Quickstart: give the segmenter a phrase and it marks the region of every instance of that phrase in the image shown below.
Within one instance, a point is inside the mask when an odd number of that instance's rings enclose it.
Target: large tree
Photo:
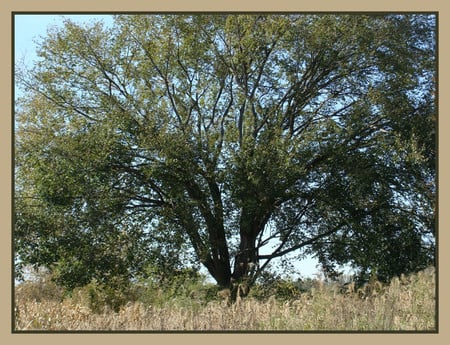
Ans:
[[[436,73],[435,16],[427,14],[351,15],[300,14],[246,15],[174,15],[115,15],[113,27],[98,22],[83,26],[67,21],[62,28],[52,28],[39,46],[39,61],[30,69],[18,68],[15,78],[24,92],[16,107],[15,166],[15,252],[20,262],[48,266],[73,287],[94,277],[134,277],[149,262],[181,266],[191,253],[223,288],[251,285],[271,260],[289,255],[315,255],[329,273],[344,262],[386,280],[397,274],[417,270],[434,262],[435,176],[435,79]]]

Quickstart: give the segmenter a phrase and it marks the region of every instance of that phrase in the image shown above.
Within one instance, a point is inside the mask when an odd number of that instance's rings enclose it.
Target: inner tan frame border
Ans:
[[[0,322],[0,336],[3,344],[80,344],[92,344],[96,343],[121,344],[128,341],[138,344],[177,344],[181,342],[191,344],[228,344],[232,343],[271,344],[280,341],[294,343],[300,342],[358,344],[364,343],[375,344],[383,342],[434,343],[438,344],[445,343],[450,333],[448,310],[449,298],[445,293],[448,282],[448,270],[446,266],[450,258],[445,246],[449,240],[449,234],[445,231],[450,221],[446,211],[450,184],[444,179],[450,171],[450,163],[446,147],[450,145],[450,135],[446,135],[446,130],[450,130],[450,122],[444,115],[450,108],[449,97],[445,97],[450,91],[449,73],[450,67],[444,63],[449,61],[449,42],[447,35],[450,31],[450,5],[445,4],[447,0],[431,0],[425,1],[409,0],[379,0],[363,4],[356,0],[325,1],[319,0],[304,2],[292,0],[263,0],[257,1],[231,0],[220,1],[206,0],[159,0],[155,1],[121,0],[98,1],[84,0],[63,3],[57,0],[18,0],[0,2],[0,34],[3,51],[0,67],[1,89],[0,96],[3,112],[0,118],[0,162],[2,162],[0,185],[0,216],[4,224],[0,233],[1,248],[0,252],[1,266],[0,301],[1,305]],[[357,12],[372,11],[424,11],[439,12],[439,95],[444,95],[439,101],[439,213],[439,334],[308,334],[304,333],[294,334],[209,334],[170,334],[112,334],[11,334],[11,254],[12,212],[11,208],[12,192],[12,108],[12,41],[12,26],[11,21],[13,12],[81,12],[94,11],[98,12],[143,11],[153,12],[174,11],[197,11],[201,12],[214,11],[265,11],[276,12],[280,11],[309,12],[325,11],[332,12],[353,11]]]

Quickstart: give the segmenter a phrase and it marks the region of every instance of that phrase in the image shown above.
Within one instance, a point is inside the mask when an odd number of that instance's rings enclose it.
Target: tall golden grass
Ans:
[[[435,307],[435,273],[433,267],[415,274],[393,279],[387,287],[378,283],[372,284],[357,292],[350,284],[346,293],[336,286],[322,282],[307,292],[292,300],[280,301],[273,296],[264,301],[248,298],[239,300],[232,306],[227,305],[226,301],[213,301],[206,303],[194,302],[189,305],[168,301],[167,305],[147,306],[139,302],[131,302],[120,308],[118,312],[106,309],[95,313],[78,299],[68,298],[60,300],[43,299],[39,301],[27,298],[23,291],[17,291],[15,305],[15,330],[20,331],[42,330],[49,331],[73,330],[78,331],[127,331],[131,330],[148,331],[225,331],[236,330],[243,331],[266,330],[283,331],[287,330],[302,331],[396,331],[410,330],[419,331],[432,331],[436,330]]]

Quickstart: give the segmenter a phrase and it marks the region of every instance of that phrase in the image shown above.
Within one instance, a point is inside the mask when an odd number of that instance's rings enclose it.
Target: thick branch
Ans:
[[[310,245],[323,238],[333,234],[340,230],[343,226],[348,224],[344,221],[340,223],[335,227],[321,234],[317,235],[316,236],[284,250],[280,250],[279,246],[272,254],[264,255],[260,255],[259,254],[258,259],[268,259],[270,260],[274,258],[283,256],[289,253],[302,248],[306,246]]]

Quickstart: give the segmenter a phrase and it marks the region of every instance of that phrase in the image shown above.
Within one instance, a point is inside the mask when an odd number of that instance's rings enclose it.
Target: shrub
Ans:
[[[279,300],[285,301],[290,299],[294,299],[299,297],[303,291],[302,287],[299,285],[298,281],[296,282],[290,279],[286,279],[274,277],[274,278],[265,281],[257,284],[252,287],[250,291],[249,296],[255,298],[259,300],[264,300],[272,296]]]
[[[106,310],[111,309],[116,312],[128,302],[132,302],[136,298],[127,285],[111,287],[101,283],[93,279],[90,283],[80,288],[76,288],[72,291],[71,296],[73,303],[88,307],[95,313],[100,313]]]
[[[64,289],[60,287],[53,281],[53,276],[48,272],[43,270],[33,271],[31,279],[23,282],[16,286],[15,291],[15,300],[42,302],[40,301],[54,301],[59,302],[63,300],[64,294]]]
[[[214,284],[209,284],[205,283],[205,277],[194,270],[190,269],[184,269],[177,271],[162,279],[158,279],[151,275],[147,278],[141,280],[135,285],[136,299],[145,305],[162,306],[170,304],[185,305],[203,304],[215,299],[218,289]]]

